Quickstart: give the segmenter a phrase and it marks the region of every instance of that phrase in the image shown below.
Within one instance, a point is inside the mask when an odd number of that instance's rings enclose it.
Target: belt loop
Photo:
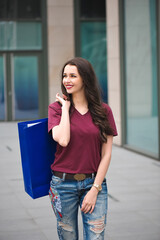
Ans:
[[[95,173],[92,173],[92,180],[95,176]]]
[[[63,173],[63,178],[61,179],[65,180],[66,174],[67,173]]]

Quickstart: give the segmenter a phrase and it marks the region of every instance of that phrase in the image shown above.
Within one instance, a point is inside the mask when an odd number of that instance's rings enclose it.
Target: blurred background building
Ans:
[[[47,116],[48,104],[55,101],[55,94],[60,91],[60,71],[65,61],[75,56],[80,56],[89,60],[93,65],[98,77],[102,90],[103,100],[111,106],[115,117],[119,135],[115,140],[115,144],[122,146],[158,159],[160,159],[160,74],[159,70],[160,50],[160,0],[47,0],[0,0],[0,121],[18,121],[22,120],[42,118]]]

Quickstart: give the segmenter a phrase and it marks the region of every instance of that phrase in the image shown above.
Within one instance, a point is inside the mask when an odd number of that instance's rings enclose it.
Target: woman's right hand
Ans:
[[[62,107],[66,108],[68,111],[70,107],[71,102],[70,104],[70,101],[66,98],[68,97],[63,94],[63,99],[59,94],[58,92],[56,95],[56,102],[57,100],[60,104],[61,102]]]

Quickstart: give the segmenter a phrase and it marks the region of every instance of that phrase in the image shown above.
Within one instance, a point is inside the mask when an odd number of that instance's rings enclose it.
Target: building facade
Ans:
[[[93,0],[31,0],[16,0],[8,1],[2,0],[0,3],[0,121],[7,121],[41,118],[47,116],[47,107],[49,103],[54,101],[56,93],[60,91],[60,73],[63,63],[74,56],[80,56],[89,60],[93,65],[99,80],[102,90],[103,100],[111,106],[115,117],[119,135],[114,139],[114,143],[160,160],[160,80],[159,65],[160,53],[159,49],[160,31],[160,0],[103,0],[99,1]]]

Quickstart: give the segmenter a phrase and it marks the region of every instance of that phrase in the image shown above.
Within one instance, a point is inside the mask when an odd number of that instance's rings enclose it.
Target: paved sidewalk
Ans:
[[[160,240],[160,162],[151,159],[115,146],[113,147],[112,162],[108,173],[109,203],[108,222],[105,240]],[[18,132],[16,123],[0,123],[0,240],[58,240],[56,230],[56,222],[52,210],[48,196],[39,199],[33,200],[24,192],[18,137]],[[79,216],[80,222],[80,240],[82,240],[82,226],[81,219]]]

